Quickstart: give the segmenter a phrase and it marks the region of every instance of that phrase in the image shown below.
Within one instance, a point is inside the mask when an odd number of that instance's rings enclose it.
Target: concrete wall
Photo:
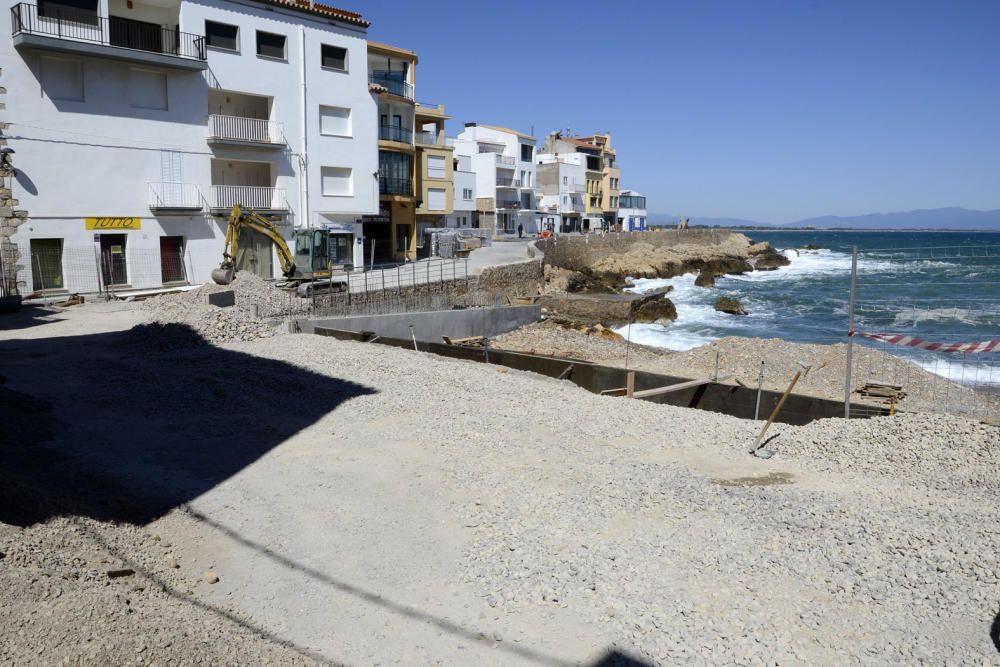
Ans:
[[[537,321],[541,315],[540,306],[519,306],[377,315],[368,315],[298,321],[299,329],[305,333],[313,333],[317,327],[355,332],[371,331],[380,336],[411,341],[410,325],[417,340],[421,342],[441,342],[443,335],[455,338],[474,336],[495,336]]]

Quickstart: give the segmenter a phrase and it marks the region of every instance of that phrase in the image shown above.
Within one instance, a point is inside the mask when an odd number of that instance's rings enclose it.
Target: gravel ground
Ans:
[[[775,426],[777,457],[764,461],[746,455],[759,424],[706,412],[589,394],[571,384],[496,367],[302,334],[137,355],[25,354],[35,342],[0,340],[10,390],[32,393],[60,407],[59,429],[46,447],[91,455],[106,475],[125,468],[151,483],[212,465],[212,456],[183,461],[123,438],[89,424],[114,419],[135,387],[106,382],[99,402],[58,400],[77,383],[90,382],[97,365],[113,375],[154,373],[164,392],[184,393],[183,406],[205,400],[188,373],[220,378],[206,393],[240,414],[235,421],[210,408],[162,418],[174,441],[217,447],[220,428],[230,441],[270,430],[273,444],[185,501],[181,508],[140,527],[69,517],[0,532],[0,615],[0,656],[11,664],[54,663],[69,655],[84,664],[223,663],[292,663],[315,658],[352,664],[591,664],[612,648],[654,664],[999,663],[1000,650],[989,633],[1000,611],[1000,465],[1000,429],[955,417],[919,414],[856,421],[822,420],[804,427]],[[109,580],[104,570],[129,562],[164,578],[173,595],[143,584],[146,574]],[[334,378],[348,379],[364,392],[332,388],[309,394]],[[220,576],[217,585],[204,582],[208,568]],[[115,548],[96,548],[93,532]],[[214,456],[223,461],[239,453],[226,449]]]
[[[682,353],[632,343],[629,350],[629,367],[681,377],[695,378],[712,376],[715,371],[717,354],[720,374],[731,372],[747,386],[756,387],[761,360],[765,361],[764,389],[783,392],[801,363],[812,367],[796,384],[795,392],[835,400],[843,400],[846,348],[844,344],[826,345],[794,343],[778,339],[727,337]],[[872,348],[856,345],[854,368],[866,370],[853,378],[856,389],[868,382],[893,382],[902,385],[907,396],[897,406],[901,410],[963,414],[984,418],[989,415],[1000,416],[1000,400],[994,395],[974,391],[923,369],[914,364]],[[555,354],[613,366],[625,366],[626,341],[597,338],[547,321],[524,327],[491,340],[494,347],[540,354]],[[858,405],[863,406],[866,402],[855,394]]]

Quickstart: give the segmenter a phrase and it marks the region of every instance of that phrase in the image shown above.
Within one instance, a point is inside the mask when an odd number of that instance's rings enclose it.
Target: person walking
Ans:
[[[519,223],[517,227],[518,237],[519,238],[523,238],[523,224]]]

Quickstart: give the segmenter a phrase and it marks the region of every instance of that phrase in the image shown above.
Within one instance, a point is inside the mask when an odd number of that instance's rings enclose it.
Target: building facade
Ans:
[[[618,227],[621,231],[648,231],[648,217],[646,203],[646,197],[633,190],[622,190],[620,195],[617,221]]]
[[[454,160],[453,183],[454,196],[453,213],[447,217],[447,226],[455,228],[470,228],[479,226],[479,222],[476,216],[476,175],[472,168],[472,157],[465,155],[455,155]]]
[[[583,227],[583,217],[586,211],[587,184],[585,158],[584,154],[574,152],[558,155],[551,153],[540,153],[537,158],[537,174],[539,193],[539,209],[542,215],[542,228],[557,234],[563,233],[580,232]]]
[[[454,140],[445,135],[445,121],[449,118],[445,113],[444,105],[430,106],[417,104],[415,111],[416,128],[415,139],[417,155],[417,202],[416,217],[418,250],[424,257],[431,250],[424,232],[428,229],[446,227],[448,219],[454,208]]]
[[[584,168],[583,183],[584,187],[583,198],[584,209],[579,226],[580,230],[586,232],[600,229],[609,230],[615,228],[620,195],[620,172],[615,149],[611,147],[611,133],[589,135],[585,137],[565,137],[559,132],[552,132],[546,138],[540,153],[557,162],[569,160],[572,155],[574,165],[578,159]]]
[[[378,212],[376,100],[368,88],[366,22],[360,15],[319,4],[306,5],[284,0],[169,0],[66,0],[58,3],[18,4],[2,15],[13,38],[2,45],[4,86],[10,91],[4,117],[17,158],[12,190],[29,215],[10,238],[21,251],[19,279],[23,289],[90,292],[109,287],[126,290],[205,281],[221,260],[228,212],[236,203],[271,217],[289,240],[296,229],[326,227],[332,232],[331,253],[337,265],[361,265],[362,216]],[[242,237],[236,267],[268,278],[281,275],[274,248],[266,238],[247,231]]]
[[[537,209],[537,197],[535,153],[535,137],[503,127],[468,123],[455,140],[455,154],[467,158],[476,180],[476,214],[480,228],[491,228],[496,236],[517,235],[519,226],[524,234],[538,233],[541,216]]]

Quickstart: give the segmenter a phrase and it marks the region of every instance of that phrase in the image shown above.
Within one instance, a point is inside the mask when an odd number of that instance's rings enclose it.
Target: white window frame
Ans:
[[[320,127],[320,134],[323,136],[342,137],[353,138],[353,109],[346,107],[340,107],[333,105],[323,105],[319,105]],[[339,110],[347,112],[346,118],[347,132],[343,133],[327,132],[323,130],[324,109]]]
[[[353,168],[329,165],[320,167],[320,187],[322,196],[327,197],[354,197],[353,187],[354,183],[353,176]],[[348,184],[348,192],[327,192],[326,183],[329,174],[332,178],[334,169],[340,172],[346,172],[346,180]]]

